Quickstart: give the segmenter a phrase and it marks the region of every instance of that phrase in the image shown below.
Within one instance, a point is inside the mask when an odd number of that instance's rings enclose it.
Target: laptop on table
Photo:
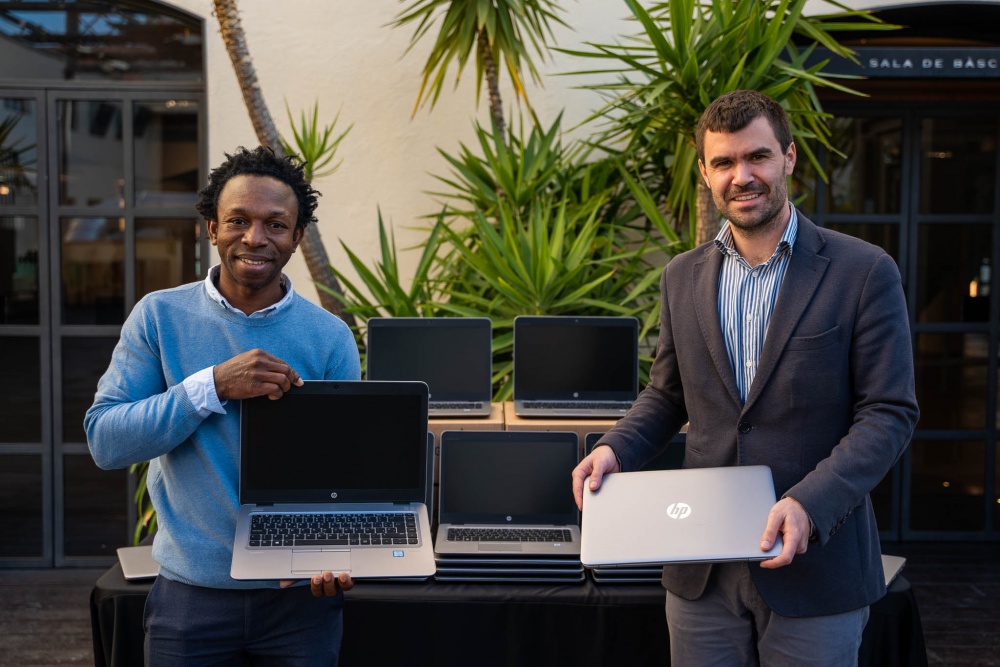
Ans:
[[[429,387],[429,417],[486,417],[490,416],[492,393],[492,324],[490,319],[465,317],[437,318],[403,317],[383,318],[376,317],[368,320],[366,375],[368,380],[403,380],[424,381]]]
[[[435,570],[426,495],[428,455],[427,414],[427,386],[421,382],[373,382],[315,381],[293,388],[277,401],[262,397],[241,401],[239,508],[231,569],[233,579],[302,579],[325,570],[348,573],[355,578],[428,578]]]
[[[721,468],[702,468],[629,472],[606,475],[599,490],[593,493],[585,483],[583,500],[581,560],[586,567],[615,568],[699,562],[758,561],[772,558],[781,552],[781,536],[769,551],[761,552],[760,542],[775,495],[771,472],[767,466],[738,466]]]
[[[580,539],[578,513],[569,486],[570,474],[579,461],[578,436],[571,432],[490,431],[445,431],[440,438],[439,522],[435,542],[435,553],[440,567],[444,560],[478,558],[488,560],[516,559],[523,565],[537,564],[540,558],[566,560],[552,565],[579,566]]]
[[[638,396],[638,319],[630,317],[520,316],[514,319],[513,368],[513,397],[515,414],[520,417],[579,417],[602,418],[623,416]]]

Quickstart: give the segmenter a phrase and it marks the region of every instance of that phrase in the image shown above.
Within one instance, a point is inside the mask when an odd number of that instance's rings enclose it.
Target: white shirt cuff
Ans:
[[[214,413],[221,414],[227,414],[217,395],[214,380],[214,365],[188,376],[182,383],[191,402],[200,416],[204,419]]]

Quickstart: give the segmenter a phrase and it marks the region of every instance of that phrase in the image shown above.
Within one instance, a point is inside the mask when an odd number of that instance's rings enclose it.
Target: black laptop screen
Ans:
[[[293,389],[280,399],[255,398],[241,401],[241,502],[281,502],[422,501],[424,497],[427,425],[425,388],[418,383],[408,383],[405,391],[378,391],[373,385],[397,385],[401,383],[328,383],[324,382]],[[412,392],[412,386],[420,386],[420,391]]]
[[[430,401],[489,401],[491,396],[492,353],[491,322],[484,318],[389,318],[377,320],[373,318],[369,322],[367,350],[367,379],[372,380],[417,380],[425,382],[430,388]]]
[[[630,318],[517,317],[514,327],[514,398],[520,400],[633,400],[638,393],[638,335],[637,320]]]
[[[577,513],[571,490],[570,475],[579,460],[578,438],[575,433],[546,432],[542,433],[453,431],[442,434],[440,462],[440,523],[505,523],[570,524],[577,522]]]

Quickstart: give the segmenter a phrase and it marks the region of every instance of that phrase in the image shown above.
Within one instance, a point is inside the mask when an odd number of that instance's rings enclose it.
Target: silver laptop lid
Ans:
[[[312,381],[293,388],[277,401],[264,397],[242,400],[241,423],[240,503],[326,503],[425,502],[427,448],[427,385],[421,382]]]
[[[775,556],[781,551],[781,540],[768,552],[761,552],[760,543],[775,496],[771,472],[767,466],[737,466],[733,467],[629,472],[605,475],[600,490],[593,493],[585,483],[583,500],[581,561],[588,566],[626,566],[694,562],[721,562],[739,560],[761,560]]]
[[[492,393],[492,324],[490,318],[457,317],[447,318],[394,317],[390,318],[370,318],[367,323],[368,331],[366,365],[367,380],[412,380],[425,382],[429,388],[429,402],[451,402],[480,401],[489,404]]]
[[[513,372],[513,397],[515,401],[545,400],[550,401],[632,401],[638,396],[638,319],[631,317],[518,316],[514,319]]]

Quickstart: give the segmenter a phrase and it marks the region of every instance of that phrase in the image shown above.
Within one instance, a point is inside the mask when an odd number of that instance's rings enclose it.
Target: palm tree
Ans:
[[[804,155],[823,176],[810,143],[816,141],[832,151],[826,117],[816,96],[815,86],[831,87],[847,93],[858,94],[822,71],[827,61],[808,64],[815,46],[820,45],[840,57],[853,58],[851,50],[837,42],[832,34],[839,30],[890,29],[897,27],[881,23],[868,12],[849,10],[833,0],[823,0],[837,7],[838,14],[810,17],[802,15],[807,0],[759,0],[742,2],[730,0],[677,0],[652,4],[647,11],[635,0],[624,0],[644,31],[637,37],[615,44],[588,44],[590,51],[566,51],[575,55],[612,61],[613,65],[598,72],[614,75],[616,81],[585,86],[603,94],[608,102],[591,117],[605,121],[601,144],[624,146],[623,160],[661,191],[675,226],[694,228],[695,245],[709,240],[717,234],[720,220],[709,189],[698,174],[694,137],[698,119],[713,99],[736,89],[756,89],[780,101],[789,115],[799,152]],[[791,42],[794,35],[810,45],[801,49]]]
[[[457,60],[456,86],[474,48],[477,80],[477,104],[484,80],[489,94],[491,116],[501,138],[505,137],[506,126],[498,82],[498,66],[505,66],[517,97],[528,104],[522,71],[526,68],[533,81],[540,84],[539,74],[531,58],[530,50],[543,59],[546,52],[546,40],[552,38],[552,23],[565,24],[556,14],[560,9],[556,0],[493,0],[486,2],[478,0],[414,0],[394,18],[393,27],[416,23],[408,51],[426,35],[440,17],[441,27],[423,70],[423,77],[413,112],[428,102],[432,109],[439,96],[449,67]]]
[[[251,58],[239,16],[236,0],[213,0],[222,35],[236,74],[253,127],[260,143],[270,148],[280,155],[285,154],[281,139],[263,96]],[[307,225],[300,246],[312,279],[319,286],[318,293],[321,305],[327,310],[338,316],[351,326],[355,324],[353,315],[345,312],[342,301],[333,294],[344,294],[332,268],[317,225]]]

